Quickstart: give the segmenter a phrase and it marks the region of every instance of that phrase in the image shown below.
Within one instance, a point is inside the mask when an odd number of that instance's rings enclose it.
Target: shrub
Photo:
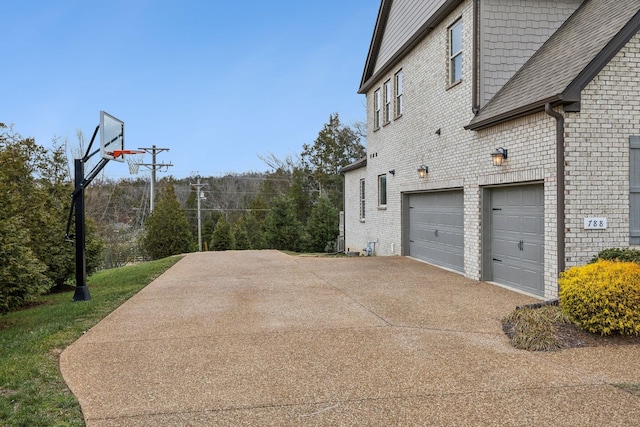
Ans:
[[[218,220],[214,229],[211,240],[211,249],[214,251],[224,251],[233,249],[234,245],[232,228],[231,224],[227,221],[225,216],[223,214]]]
[[[602,251],[595,256],[591,259],[590,263],[593,263],[599,260],[605,260],[625,262],[632,262],[640,264],[640,250],[636,249],[628,248],[610,248]]]
[[[561,348],[562,344],[558,336],[558,325],[563,324],[570,323],[570,320],[561,312],[557,306],[551,305],[546,305],[539,308],[518,308],[503,319],[502,322],[504,331],[510,339],[512,345],[518,349],[533,351],[553,351]]]
[[[563,312],[573,319],[581,328],[590,332],[605,335],[615,334],[636,335],[640,334],[640,265],[632,262],[618,262],[602,260],[584,266],[572,268],[562,274],[559,280],[560,291],[559,296]]]
[[[160,259],[169,256],[189,252],[193,249],[192,236],[188,220],[177,199],[173,185],[168,185],[161,193],[154,210],[151,214],[145,221],[145,234],[142,240],[142,245],[146,252],[150,255],[153,260]]]

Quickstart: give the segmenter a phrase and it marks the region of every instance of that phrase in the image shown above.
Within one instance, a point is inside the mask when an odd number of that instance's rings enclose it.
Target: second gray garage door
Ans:
[[[496,188],[491,190],[491,223],[492,268],[494,281],[540,296],[544,295],[544,195],[542,184]]]
[[[405,247],[408,255],[428,262],[437,265],[462,272],[464,271],[464,233],[463,210],[463,191],[446,191],[444,192],[420,193],[408,195],[408,243]]]

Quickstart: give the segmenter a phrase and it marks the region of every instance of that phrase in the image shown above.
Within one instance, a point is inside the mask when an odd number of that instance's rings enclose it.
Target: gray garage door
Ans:
[[[408,199],[409,217],[408,255],[440,266],[463,272],[464,268],[463,209],[463,191],[448,191],[442,192],[411,194]]]
[[[498,188],[491,190],[492,226],[491,241],[492,247],[492,259],[493,281],[503,284],[537,295],[544,296],[544,282],[543,278],[544,264],[544,210],[543,185],[527,185],[514,187]]]

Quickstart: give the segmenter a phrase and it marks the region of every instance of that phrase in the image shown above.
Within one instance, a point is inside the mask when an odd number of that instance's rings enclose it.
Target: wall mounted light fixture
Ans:
[[[391,170],[390,170],[387,172],[393,176],[395,176],[395,169]]]
[[[418,176],[421,178],[426,178],[426,177],[428,173],[428,168],[426,165],[422,165],[417,169],[418,173]]]
[[[500,147],[498,147],[491,155],[494,167],[495,166],[500,166],[502,165],[504,160],[507,159],[508,155],[508,150],[504,148]]]

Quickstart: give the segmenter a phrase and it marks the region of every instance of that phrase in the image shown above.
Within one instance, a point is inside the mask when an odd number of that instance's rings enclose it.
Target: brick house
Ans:
[[[546,299],[557,298],[557,274],[572,266],[584,264],[602,249],[640,244],[640,12],[640,0],[569,0],[522,2],[503,0],[382,0],[359,90],[367,99],[367,157],[342,169],[345,180],[344,236],[346,250],[412,257],[459,272],[472,279],[488,281]]]

